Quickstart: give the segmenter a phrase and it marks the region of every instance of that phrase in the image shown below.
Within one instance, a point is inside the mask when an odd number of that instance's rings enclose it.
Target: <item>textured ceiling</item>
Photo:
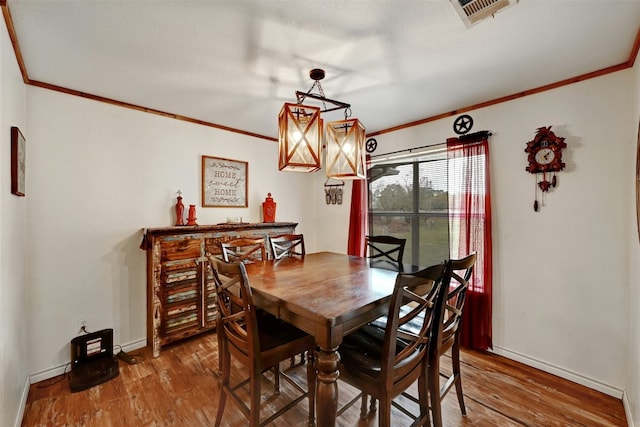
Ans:
[[[284,101],[295,102],[295,90],[307,91],[313,83],[307,72],[314,67],[327,70],[322,84],[326,97],[351,103],[353,116],[362,120],[369,134],[553,83],[627,62],[633,51],[640,24],[640,0],[523,0],[468,29],[448,0],[246,0],[174,1],[132,0],[6,0],[24,64],[29,80],[270,137],[277,138],[277,116]],[[325,118],[342,118],[342,111]]]

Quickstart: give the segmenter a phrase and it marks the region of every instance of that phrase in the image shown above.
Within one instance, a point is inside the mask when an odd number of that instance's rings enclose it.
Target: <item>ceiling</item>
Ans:
[[[522,0],[467,29],[449,0],[199,0],[6,0],[18,52],[30,83],[145,108],[268,138],[277,138],[277,116],[284,102],[295,102],[295,90],[307,92],[313,84],[308,70],[321,67],[327,74],[321,83],[326,97],[351,103],[352,115],[363,121],[369,135],[439,115],[463,111],[472,106],[623,64],[635,58],[640,24],[640,0]],[[325,114],[327,119],[343,119],[343,111]]]

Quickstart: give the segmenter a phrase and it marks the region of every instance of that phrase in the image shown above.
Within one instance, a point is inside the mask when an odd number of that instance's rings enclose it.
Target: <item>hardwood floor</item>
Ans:
[[[200,336],[184,342],[163,348],[160,357],[153,359],[148,348],[135,351],[144,359],[140,364],[130,365],[120,361],[120,375],[115,379],[81,392],[71,394],[67,378],[60,377],[30,386],[22,427],[49,426],[109,426],[113,427],[152,426],[212,426],[215,419],[219,391],[215,373],[217,366],[216,333]],[[462,351],[462,363],[463,386],[467,413],[466,417],[461,416],[454,390],[444,399],[443,410],[445,426],[627,426],[622,401],[510,360],[488,353]],[[262,418],[280,402],[286,401],[294,391],[283,381],[280,396],[273,396],[273,386],[265,380],[262,390],[263,397]],[[377,426],[377,414],[371,414],[364,420],[359,419],[360,406],[358,402],[337,419],[340,426]],[[274,422],[275,426],[306,426],[306,399]],[[227,398],[223,426],[246,426],[247,422],[233,402]],[[355,395],[355,391],[343,382],[339,384],[341,405]],[[391,418],[394,426],[410,425],[410,419],[396,410]],[[287,372],[304,383],[305,377],[304,368],[298,366]]]

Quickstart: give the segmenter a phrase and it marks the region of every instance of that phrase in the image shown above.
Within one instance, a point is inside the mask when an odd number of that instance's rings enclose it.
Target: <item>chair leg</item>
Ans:
[[[292,356],[290,359],[290,367],[292,368],[295,366],[296,362],[296,356]],[[302,366],[305,362],[305,352],[301,352],[300,355],[300,363]]]
[[[226,403],[226,393],[224,390],[220,390],[220,397],[219,399],[217,412],[216,416],[215,427],[219,427],[221,425],[222,417],[223,419],[224,410]]]
[[[426,372],[418,378],[418,383],[419,401],[420,413],[419,418],[424,421],[422,425],[429,427],[431,426],[430,421],[429,407],[428,394],[428,381],[427,374]]]
[[[277,395],[281,394],[280,393],[280,374],[279,365],[277,365],[272,368],[274,377],[274,393]]]
[[[458,400],[462,415],[466,416],[466,410],[464,402],[461,379],[460,362],[460,358],[459,347],[456,342],[452,348],[451,354],[452,358],[452,368],[456,390]]]
[[[252,369],[250,380],[250,413],[249,415],[250,427],[258,427],[260,424],[260,415],[261,385],[261,373],[253,368]]]
[[[383,396],[379,399],[378,418],[378,427],[391,427],[391,401],[392,399],[388,396]]]
[[[377,409],[376,406],[376,399],[372,397],[371,398],[369,410],[370,413],[375,413]]]
[[[367,410],[368,396],[366,393],[362,393],[361,402],[361,407],[360,418],[362,419],[366,418],[367,414]]]
[[[228,389],[230,380],[230,355],[223,350],[223,349],[219,347],[219,367],[221,371],[220,374],[220,389],[219,393],[220,393],[217,412],[216,416],[215,427],[219,427],[223,418],[224,410],[226,402],[227,394],[226,390]]]
[[[316,389],[317,375],[315,363],[315,356],[313,351],[307,351],[307,382],[308,392],[309,414],[308,420],[309,426],[315,426],[315,419]]]
[[[368,395],[364,393],[362,394],[361,403],[361,410],[360,417],[363,419],[367,417],[368,413],[375,413],[377,409],[376,406],[376,399],[373,397],[370,398],[370,403],[368,409],[367,406],[367,400],[369,399],[369,395]]]
[[[434,427],[442,427],[441,398],[440,394],[439,365],[438,357],[437,359],[428,366],[428,387],[432,418]]]
[[[224,345],[222,336],[223,332],[217,327],[216,335],[218,346],[217,345],[218,357],[218,368],[217,372],[214,373],[220,378],[222,370],[222,359],[223,345]]]

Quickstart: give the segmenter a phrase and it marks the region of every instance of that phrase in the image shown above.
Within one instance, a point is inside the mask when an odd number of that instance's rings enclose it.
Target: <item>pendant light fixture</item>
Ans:
[[[329,122],[326,129],[326,151],[325,168],[326,176],[341,179],[366,179],[364,143],[365,139],[365,128],[358,119],[349,119],[351,113],[350,104],[325,97],[320,81],[326,76],[323,69],[312,69],[309,74],[314,83],[307,93],[296,91],[297,104],[285,103],[279,115],[279,170],[311,172],[320,169],[320,150],[323,137],[323,121],[319,114],[344,108],[344,120]],[[322,108],[304,104],[308,100],[320,101]],[[319,93],[312,93],[315,87]]]
[[[320,108],[298,104],[285,103],[280,112],[278,120],[279,128],[279,169],[287,171],[310,172],[319,170],[321,166],[320,153],[322,134],[322,120],[320,116]]]
[[[366,179],[365,166],[366,160],[366,156],[364,148],[365,138],[365,129],[361,122],[357,119],[349,119],[345,117],[345,120],[331,122],[327,124],[326,133],[326,149],[325,169],[327,177],[343,179]]]

